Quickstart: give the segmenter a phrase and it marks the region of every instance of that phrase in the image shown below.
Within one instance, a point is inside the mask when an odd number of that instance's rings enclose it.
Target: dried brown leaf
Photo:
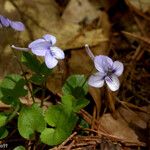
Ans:
[[[116,112],[117,118],[118,119],[114,119],[111,114],[104,114],[100,119],[100,125],[101,125],[106,128],[105,129],[111,133],[111,135],[118,137],[118,139],[123,140],[121,141],[126,141],[126,143],[140,143],[141,141],[139,140],[142,135],[136,133],[140,133],[141,131],[141,129],[146,129],[147,125],[146,125],[147,123],[140,117],[134,112],[122,107]]]
[[[88,0],[70,0],[70,1],[67,6],[63,13],[62,18],[64,20],[67,22],[78,23],[82,23],[80,22],[87,21],[85,22],[90,23],[99,16],[100,12],[101,11],[96,10]]]

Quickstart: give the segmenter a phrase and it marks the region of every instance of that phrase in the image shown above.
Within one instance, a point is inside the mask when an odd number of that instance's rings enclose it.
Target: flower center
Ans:
[[[107,76],[111,76],[112,74],[112,70],[110,69],[108,69],[107,74]]]
[[[55,55],[54,51],[50,48],[52,47],[50,45],[49,50],[50,53],[53,57]]]
[[[106,76],[110,76],[109,77],[113,74],[114,74],[115,70],[111,69],[113,68],[108,68],[106,75]]]

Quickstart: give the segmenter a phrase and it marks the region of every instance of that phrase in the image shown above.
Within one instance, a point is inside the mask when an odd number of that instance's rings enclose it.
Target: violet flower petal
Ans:
[[[46,45],[45,46],[42,42],[41,44],[38,44],[35,48],[35,46],[31,48],[32,53],[38,56],[45,56],[47,51],[49,51],[49,50]]]
[[[45,63],[47,67],[51,69],[55,67],[57,65],[58,61],[59,60],[57,60],[51,55],[50,51],[47,51],[45,55]]]
[[[45,42],[43,43],[49,43],[47,42],[43,39],[38,39],[32,42],[28,45],[29,48],[36,47],[37,47],[37,44],[41,43]]]
[[[45,40],[49,42],[53,45],[56,43],[56,37],[52,35],[48,34],[45,34],[43,37]]]
[[[96,56],[94,60],[95,67],[99,72],[106,73],[110,67],[111,69],[113,64],[113,63],[112,59],[107,56],[101,55],[97,56]]]
[[[115,73],[118,77],[119,76],[123,73],[124,67],[122,63],[118,61],[114,61],[113,66],[114,75]]]
[[[46,51],[50,51],[49,47],[50,49],[50,45],[47,41],[39,42],[43,39],[39,39],[37,40],[36,40],[30,44],[29,45],[28,47],[31,49],[32,53],[38,56],[45,56],[46,52]]]
[[[18,31],[22,31],[25,30],[25,27],[23,23],[18,21],[11,21],[10,26],[14,29]]]
[[[53,57],[57,58],[58,59],[64,59],[65,56],[64,53],[60,48],[56,47],[51,47],[50,49],[52,53]]]
[[[106,76],[105,79],[106,82],[111,91],[115,91],[119,89],[120,83],[118,77],[116,75],[112,74],[111,76]]]
[[[95,73],[94,75],[90,76],[90,78],[88,80],[88,84],[91,86],[98,88],[102,87],[104,84],[104,74],[102,74],[99,72]]]
[[[11,24],[9,22],[10,20],[9,19],[1,15],[0,16],[0,21],[2,25],[3,26],[7,27]]]

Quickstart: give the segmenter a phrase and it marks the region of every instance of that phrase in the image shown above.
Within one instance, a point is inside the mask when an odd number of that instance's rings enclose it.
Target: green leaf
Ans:
[[[75,126],[79,118],[73,111],[69,116],[67,116],[67,118],[66,118],[66,123],[63,123],[64,127],[62,128],[67,131],[66,132],[68,132],[69,135],[72,133],[72,131],[75,128]],[[67,123],[67,124],[66,124]],[[67,125],[67,126],[66,125]]]
[[[2,113],[0,113],[0,127],[4,126],[6,122],[7,118],[7,116],[6,116]]]
[[[64,141],[72,132],[78,120],[78,116],[75,113],[71,112],[67,113],[63,106],[64,105],[59,104],[57,105],[53,105],[49,107],[45,114],[45,118],[46,122],[52,127],[46,129],[42,132],[41,137],[42,142],[52,146],[53,145],[57,145]]]
[[[65,110],[65,111],[72,112],[70,111],[78,112],[83,108],[89,104],[89,100],[88,100],[84,98],[77,99],[71,95],[65,95],[63,96],[62,97],[62,103]]]
[[[13,149],[14,150],[26,150],[24,146],[18,146]]]
[[[31,78],[30,79],[32,82],[38,85],[40,85],[45,81],[45,77],[39,74],[33,74]]]
[[[0,139],[2,139],[6,137],[7,137],[8,133],[7,129],[4,127],[0,127]]]
[[[19,132],[23,138],[30,139],[34,137],[35,130],[37,132],[41,132],[45,129],[46,125],[43,115],[42,109],[36,104],[33,104],[33,105],[29,107],[25,106],[24,106],[20,112],[18,120],[18,128]]]
[[[61,124],[59,124],[64,122],[62,121],[64,121],[66,117],[61,105],[61,104],[57,105],[53,105],[48,108],[45,114],[45,119],[48,124],[53,127],[59,126],[60,125],[61,127]],[[60,123],[58,123],[59,121]]]
[[[82,99],[77,99],[74,105],[74,112],[79,112],[80,110],[81,109],[85,107],[89,104],[89,100],[88,100],[84,98],[80,98]]]
[[[74,97],[71,95],[66,95],[62,96],[61,100],[65,111],[71,113],[69,112],[73,112],[74,106],[76,100],[75,97]]]
[[[21,62],[28,67],[28,68],[37,73],[40,73],[40,67],[41,63],[40,62],[36,57],[37,56],[32,55],[31,53],[23,52],[22,53]]]
[[[72,130],[77,119],[76,113],[75,115],[73,112],[68,113],[67,111],[66,113],[66,111],[63,106],[64,105],[58,104],[60,105],[53,105],[49,107],[45,114],[45,119],[48,124],[53,127],[58,128],[62,128],[66,130]],[[68,123],[69,121],[70,122],[69,124],[71,125],[68,125]],[[67,121],[67,125],[66,127],[66,123]]]
[[[44,143],[52,146],[57,145],[63,142],[70,134],[69,134],[64,130],[60,128],[56,129],[50,128],[46,128],[46,130],[45,128],[43,132],[42,132],[40,137],[42,142]]]
[[[15,104],[20,102],[18,98],[22,96],[25,96],[27,94],[27,90],[24,89],[25,81],[20,75],[14,74],[10,74],[12,75],[7,75],[3,80],[0,85],[0,98],[4,103],[9,104]]]
[[[47,76],[51,74],[52,73],[52,69],[50,69],[46,66],[45,62],[43,62],[40,67],[40,73],[43,75]]]
[[[64,85],[62,89],[64,95],[65,95],[69,94],[74,96],[76,98],[81,98],[85,96],[87,94],[88,90],[88,85],[85,77],[83,76],[85,75],[73,75],[69,77]]]

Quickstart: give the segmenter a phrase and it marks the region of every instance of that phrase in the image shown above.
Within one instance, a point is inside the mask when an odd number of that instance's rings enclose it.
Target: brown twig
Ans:
[[[150,45],[150,39],[149,38],[140,36],[126,31],[124,31],[120,32],[127,36],[129,36],[133,38],[135,38],[144,42]]]
[[[137,8],[130,3],[129,0],[125,0],[126,3],[132,12],[134,12],[138,15],[142,17],[148,21],[150,21],[150,17],[147,16]]]
[[[69,136],[64,142],[57,147],[55,147],[49,150],[60,150],[64,149],[64,147],[67,143],[67,142],[71,141],[71,139],[78,133],[76,132],[75,132]]]
[[[86,130],[94,132],[98,134],[99,136],[100,134],[99,138],[103,138],[100,136],[106,137],[104,138],[109,139],[114,142],[119,142],[127,146],[145,146],[147,145],[143,142],[132,142],[128,141],[125,139],[123,139],[114,135],[109,134],[100,132],[98,131],[93,130],[89,129],[84,129]]]

